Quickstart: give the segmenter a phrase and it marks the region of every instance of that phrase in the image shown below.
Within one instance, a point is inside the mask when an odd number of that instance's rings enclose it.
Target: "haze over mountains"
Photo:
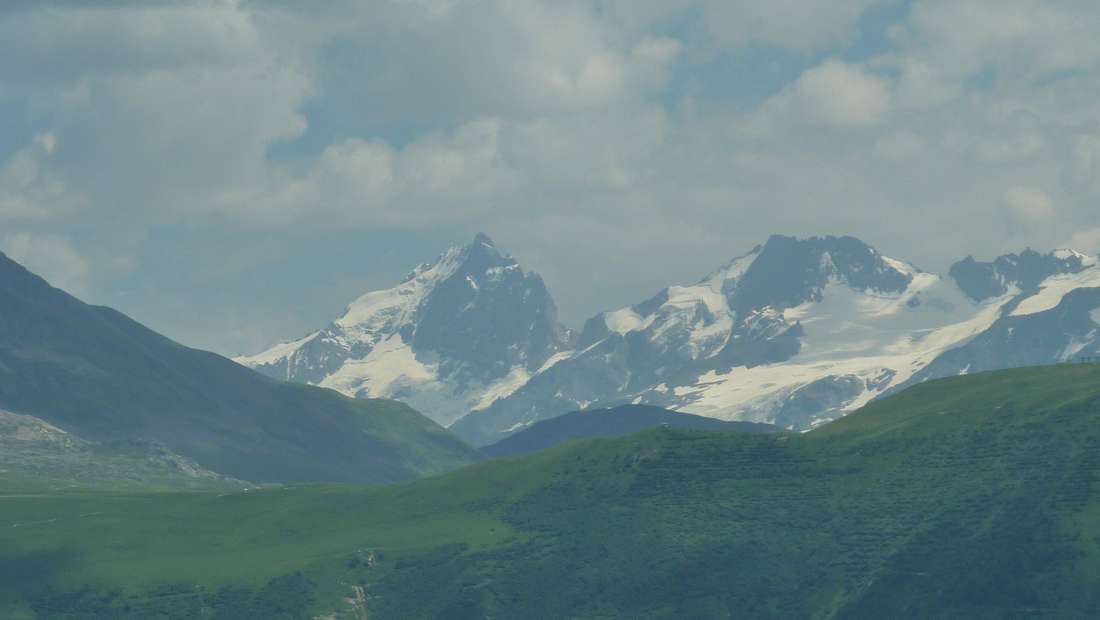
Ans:
[[[1095,516],[1100,510],[1100,364],[1072,364],[960,376],[922,384],[809,433],[751,433],[659,428],[621,438],[573,442],[536,453],[482,463],[436,477],[391,486],[303,485],[244,493],[46,493],[0,486],[0,618],[147,620],[151,618],[343,619],[626,618],[647,620],[745,618],[1097,618],[1100,611],[1100,551]]]
[[[431,263],[420,266],[396,288],[364,294],[334,323],[304,338],[237,360],[273,377],[331,387],[350,395],[394,398],[408,402],[477,446],[493,443],[536,422],[579,409],[641,403],[728,420],[750,420],[803,431],[840,417],[883,395],[924,379],[1029,364],[1053,363],[1097,352],[1100,317],[1100,269],[1095,258],[1067,250],[1043,254],[1029,250],[983,263],[968,256],[942,277],[885,255],[854,237],[793,238],[776,235],[691,285],[667,287],[646,301],[592,317],[577,335],[557,322],[554,302],[541,279],[498,251],[486,235],[479,235],[470,245],[453,248]]]
[[[49,284],[0,253],[0,410],[37,419],[10,424],[13,437],[41,434],[34,429],[58,429],[67,442],[82,449],[62,455],[71,462],[90,453],[90,446],[125,446],[133,440],[149,447],[143,454],[160,455],[176,463],[192,462],[207,470],[256,483],[318,481],[390,482],[443,471],[476,460],[479,456],[450,433],[403,404],[390,401],[350,399],[329,390],[274,381],[215,354],[189,348],[165,338],[112,309],[88,305]]]
[[[429,414],[437,421],[445,425],[513,390],[557,358],[557,354],[571,350],[576,336],[557,322],[556,307],[540,276],[525,272],[513,259],[503,256],[486,235],[478,235],[470,245],[452,248],[432,262],[420,265],[393,289],[367,293],[349,305],[345,314],[323,329],[294,342],[282,344],[257,355],[236,360],[274,378],[331,387],[349,395],[398,398]]]
[[[498,442],[482,448],[482,452],[491,457],[511,456],[530,453],[549,448],[568,441],[583,439],[620,437],[655,427],[692,429],[749,433],[767,433],[781,431],[777,426],[748,422],[728,421],[672,411],[648,405],[624,405],[614,408],[578,411],[538,422]]]
[[[585,393],[637,398],[631,377],[686,389],[648,391],[685,398],[681,411],[729,394],[739,369],[831,373],[817,383],[843,383],[847,371],[874,402],[833,425],[816,424],[831,412],[817,409],[808,434],[637,405],[570,413],[529,424],[479,453],[405,404],[274,380],[218,356],[173,343],[112,310],[84,304],[0,256],[0,616],[19,618],[333,618],[608,617],[669,618],[776,617],[1033,617],[1096,617],[1100,550],[1094,533],[1100,448],[1097,364],[1071,364],[951,377],[878,398],[935,373],[967,375],[977,367],[1092,355],[1099,326],[1096,261],[1072,252],[1023,253],[986,264],[963,260],[946,280],[881,255],[852,238],[774,239],[692,287],[670,287],[649,302],[594,317],[577,339],[553,320],[553,305],[537,277],[514,267],[484,237],[415,272],[402,293],[365,296],[385,329],[376,332],[390,355],[437,321],[406,357],[444,349],[428,363],[436,395],[486,398],[490,377],[530,376],[491,405],[458,421],[492,417],[562,368],[560,402]],[[396,481],[457,469],[408,484],[382,486],[298,484],[239,492],[251,482]],[[798,389],[772,413],[816,404]],[[860,371],[894,371],[871,391]],[[789,382],[758,387],[770,395],[805,378],[795,372]],[[531,301],[510,323],[507,303]],[[511,457],[460,468],[489,454]]]

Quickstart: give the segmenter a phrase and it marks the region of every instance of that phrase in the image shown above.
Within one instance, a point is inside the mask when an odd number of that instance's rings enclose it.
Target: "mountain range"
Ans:
[[[540,276],[525,272],[514,259],[503,256],[488,237],[480,233],[469,245],[450,249],[432,262],[418,266],[393,289],[369,292],[349,304],[344,314],[324,328],[296,341],[281,344],[259,354],[235,359],[273,378],[333,388],[350,396],[401,399],[445,425],[504,396],[572,350],[576,335],[558,323],[556,307]]]
[[[1100,616],[1100,548],[1096,518],[1100,505],[1100,365],[1096,364],[1068,364],[966,375],[931,381],[875,401],[849,416],[808,432],[745,433],[662,427],[619,438],[573,441],[528,455],[492,460],[396,486],[300,485],[243,492],[58,492],[0,487],[0,618],[147,620],[151,618],[412,620],[510,618],[624,618],[652,620],[740,618],[997,618],[1090,619]]]
[[[909,618],[1097,617],[1100,552],[1094,518],[1100,508],[1100,364],[1063,364],[976,373],[983,366],[1037,363],[1095,356],[1097,261],[1074,252],[1022,253],[987,263],[964,259],[943,279],[884,256],[852,238],[789,239],[777,237],[692,287],[670,287],[649,302],[598,315],[576,336],[556,323],[548,295],[495,332],[510,303],[536,293],[504,294],[469,264],[480,251],[488,264],[511,265],[484,237],[417,272],[424,287],[396,307],[407,320],[384,339],[432,369],[436,395],[470,400],[495,385],[501,395],[451,427],[494,415],[560,371],[560,404],[606,389],[605,400],[655,398],[637,388],[659,379],[685,402],[678,412],[637,404],[579,410],[525,424],[480,453],[406,404],[273,379],[216,355],[177,344],[110,309],[84,304],[0,255],[0,581],[0,617],[9,618],[601,618]],[[787,428],[688,415],[690,407],[727,402],[730,417],[743,416],[730,373],[792,371],[789,382],[756,387],[766,395],[810,378],[827,386],[850,374],[869,402],[852,415],[820,408],[829,390],[802,399],[803,386],[762,416],[793,415]],[[509,266],[516,276],[504,289],[538,291],[538,277]],[[318,484],[256,485],[265,482],[390,482],[457,470],[395,485]],[[549,337],[528,337],[526,350],[506,342],[543,325]],[[529,377],[511,390],[499,378],[523,372]],[[870,390],[867,375],[893,370]],[[416,333],[428,319],[437,323],[420,342]],[[446,341],[489,353],[480,358]]]
[[[677,428],[750,433],[765,433],[781,431],[777,426],[749,422],[727,421],[673,411],[647,405],[624,405],[618,407],[574,412],[541,421],[496,443],[483,447],[481,452],[493,458],[526,454],[553,447],[566,442],[583,439],[620,437],[653,428]]]
[[[152,331],[113,309],[85,304],[0,254],[0,410],[21,417],[9,418],[12,439],[56,436],[64,442],[17,442],[30,458],[55,453],[53,463],[82,462],[87,456],[120,449],[111,459],[133,459],[135,453],[253,483],[320,481],[390,482],[442,471],[480,459],[479,454],[444,429],[400,402],[374,399],[352,399],[330,390],[273,380],[216,354],[188,348]],[[34,448],[69,445],[79,449],[61,452]],[[166,467],[149,474],[161,476]]]
[[[134,439],[103,442],[87,441],[33,416],[17,414],[0,410],[0,487],[9,491],[20,488],[56,491],[99,489],[112,491],[161,489],[174,490],[211,490],[232,491],[250,488],[251,484],[223,476],[202,467],[192,460],[153,443]]]
[[[236,360],[272,377],[330,387],[349,395],[392,398],[408,402],[474,445],[488,445],[536,423],[571,411],[629,404],[647,404],[720,419],[763,422],[794,430],[808,430],[842,416],[882,396],[926,379],[1031,364],[1047,364],[1095,354],[1100,346],[1100,269],[1095,258],[1067,249],[1044,254],[1029,249],[984,263],[967,256],[942,276],[887,256],[850,235],[800,239],[777,235],[690,285],[673,285],[636,304],[593,316],[577,334],[558,323],[553,300],[542,280],[503,254],[481,233],[470,244],[454,248],[415,270],[394,289],[368,293],[351,304],[341,318],[305,338]]]

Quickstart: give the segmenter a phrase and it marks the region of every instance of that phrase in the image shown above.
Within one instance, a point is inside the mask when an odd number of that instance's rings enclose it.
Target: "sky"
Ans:
[[[393,285],[416,265],[482,231],[546,281],[566,323],[576,327],[596,312],[640,301],[668,284],[691,282],[776,233],[795,235],[852,234],[890,255],[940,273],[966,254],[986,259],[1025,248],[1100,251],[1100,15],[1100,4],[1092,0],[337,0],[321,3],[280,0],[7,0],[0,4],[0,250],[88,302],[112,306],[181,342],[227,354],[251,353],[323,326],[362,292]]]

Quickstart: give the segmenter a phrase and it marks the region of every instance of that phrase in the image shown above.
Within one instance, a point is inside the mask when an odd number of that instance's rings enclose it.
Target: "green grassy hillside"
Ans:
[[[491,457],[517,456],[543,450],[572,440],[621,437],[644,430],[663,426],[704,430],[758,433],[777,432],[782,429],[774,425],[739,421],[727,421],[679,412],[648,405],[624,405],[612,408],[576,411],[538,422],[498,442],[481,448],[482,453]]]
[[[137,491],[160,490],[240,490],[253,486],[243,481],[231,479],[205,469],[193,461],[154,444],[136,441],[120,441],[104,443],[89,442],[31,416],[20,415],[0,410],[0,487],[10,492],[25,489],[36,491],[91,490]]]
[[[1006,371],[928,382],[809,434],[744,434],[658,428],[621,439],[573,442],[533,455],[478,464],[443,476],[381,488],[314,486],[237,493],[110,494],[9,492],[0,496],[0,591],[9,616],[32,618],[296,618],[301,617],[372,618],[1095,618],[1100,610],[1100,367],[1080,365]]]
[[[221,474],[258,482],[348,481],[353,482],[390,482],[440,472],[477,460],[478,454],[444,429],[405,405],[385,400],[352,400],[332,391],[278,382],[215,354],[189,348],[165,338],[112,309],[88,305],[57,289],[0,254],[0,408],[38,417],[80,437],[96,442],[137,439],[156,442]]]

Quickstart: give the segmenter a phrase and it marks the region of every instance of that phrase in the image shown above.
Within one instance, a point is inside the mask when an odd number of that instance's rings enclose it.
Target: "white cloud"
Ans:
[[[135,74],[184,66],[223,64],[256,52],[259,38],[248,13],[233,0],[204,0],[188,6],[179,4],[104,6],[79,6],[51,7],[46,3],[38,10],[29,9],[13,11],[0,20],[0,79],[21,79],[33,81],[77,79],[91,73]]]
[[[349,139],[330,146],[301,174],[288,171],[273,174],[262,186],[245,186],[246,194],[231,190],[217,197],[217,205],[230,215],[237,214],[278,225],[299,221],[308,227],[313,223],[322,228],[355,224],[421,226],[475,215],[494,206],[490,199],[506,190],[511,172],[500,158],[499,145],[501,122],[494,119],[481,119],[467,124],[450,133],[428,136],[399,149],[379,140]]]
[[[892,105],[891,83],[888,79],[871,72],[861,66],[832,58],[805,70],[794,80],[777,93],[764,101],[759,107],[734,120],[740,134],[756,139],[765,138],[777,144],[785,139],[803,140],[817,128],[847,132],[874,128],[881,125],[890,117]]]
[[[54,286],[80,295],[84,290],[90,270],[90,264],[73,247],[68,239],[59,235],[45,234],[17,233],[6,235],[0,239],[4,252],[11,258],[44,278]]]
[[[886,79],[867,72],[856,66],[835,59],[831,59],[818,66],[803,73],[794,86],[794,92],[801,110],[805,117],[822,124],[846,127],[862,127],[880,124],[888,114],[891,106],[890,86]]]
[[[524,118],[549,114],[567,114],[631,102],[659,91],[680,50],[680,43],[669,36],[624,32],[605,20],[597,3],[584,1],[549,2],[496,0],[474,3],[380,1],[367,3],[346,1],[326,3],[326,10],[295,3],[263,11],[259,22],[270,28],[274,38],[288,43],[296,56],[310,60],[326,112],[342,116],[356,127],[383,128],[393,124],[415,122],[434,128],[456,126],[479,117]]]
[[[1092,254],[1100,253],[1100,227],[1075,232],[1064,246],[1066,247]]]
[[[1054,204],[1049,196],[1041,190],[1031,187],[1014,187],[1005,192],[1005,204],[1016,216],[1031,220],[1047,220],[1055,214]]]
[[[52,132],[47,132],[42,134],[37,135],[34,140],[34,144],[43,151],[46,156],[52,155],[56,149],[58,145],[57,137]]]
[[[854,233],[933,270],[968,252],[981,255],[1052,245],[1100,225],[1100,52],[1095,41],[1100,4],[1078,2],[917,0],[890,25],[866,11],[898,1],[732,0],[399,1],[302,3],[205,0],[191,5],[132,3],[41,9],[31,3],[0,22],[0,83],[0,110],[27,121],[26,133],[0,136],[0,214],[6,230],[56,233],[88,267],[86,282],[107,273],[174,230],[214,230],[229,253],[239,240],[288,230],[309,246],[333,234],[399,228],[425,234],[485,229],[547,274],[567,313],[581,315],[604,305],[631,302],[659,286],[692,277],[774,233]],[[651,248],[685,238],[692,239],[658,262]]]
[[[927,142],[923,137],[911,130],[904,129],[895,132],[886,134],[878,138],[874,146],[875,154],[882,158],[899,161],[916,159],[925,155],[929,149]]]
[[[698,43],[721,50],[737,49],[756,44],[773,46],[802,54],[807,54],[843,44],[856,36],[858,22],[865,12],[871,7],[897,4],[895,0],[833,0],[827,3],[816,0],[771,0],[764,2],[756,0],[607,0],[603,4],[616,21],[632,29],[643,31],[674,24],[682,28],[687,24],[700,32]]]
[[[1070,137],[1071,164],[1070,172],[1073,182],[1079,186],[1096,190],[1100,190],[1100,133],[1081,133]]]
[[[70,194],[64,183],[52,169],[49,161],[60,145],[54,132],[45,132],[34,137],[32,143],[17,151],[5,161],[0,162],[0,218],[17,219],[38,218],[71,211],[78,199]]]
[[[966,2],[951,0],[920,0],[914,3],[910,16],[898,36],[905,48],[916,51],[924,64],[910,64],[909,70],[933,70],[960,82],[983,71],[992,71],[994,79],[1004,83],[1032,81],[1054,73],[1095,68],[1100,59],[1100,42],[1095,35],[1100,25],[1100,6],[1089,0],[1066,0],[1058,2],[1039,0],[973,0]]]
[[[1023,160],[1041,154],[1047,145],[1047,139],[1042,122],[1035,113],[1026,110],[1009,108],[1001,114],[1002,118],[998,118],[998,111],[994,105],[987,116],[987,122],[997,125],[997,130],[989,132],[977,145],[977,153],[983,159],[993,162],[1010,162]]]
[[[897,81],[896,92],[898,106],[910,110],[923,110],[939,106],[959,96],[962,91],[961,85],[944,70],[918,57],[908,56],[902,59],[893,59],[898,66],[900,76]]]
[[[38,138],[33,146],[10,159],[1,189],[7,206],[26,204],[41,212],[59,213],[57,204],[81,202],[127,216],[114,219],[114,225],[141,228],[152,222],[170,221],[209,210],[212,195],[229,185],[255,183],[267,173],[267,150],[277,141],[301,136],[306,124],[300,110],[310,93],[311,83],[292,58],[282,58],[245,9],[230,0],[212,0],[193,7],[128,5],[21,11],[0,29],[12,29],[12,37],[0,37],[3,46],[21,46],[16,64],[0,63],[0,82],[19,92],[34,115],[51,120],[51,131]]]
[[[215,200],[224,213],[268,225],[284,225],[291,222],[324,228],[352,224],[409,227],[422,227],[483,217],[496,218],[559,207],[559,200],[573,200],[588,192],[621,191],[636,184],[647,184],[646,168],[659,165],[667,128],[666,115],[659,106],[639,106],[610,115],[590,114],[519,121],[494,118],[477,119],[448,132],[428,135],[399,148],[380,140],[349,139],[330,146],[304,170],[280,170],[271,174],[262,186],[246,186],[247,195],[230,190]]]

